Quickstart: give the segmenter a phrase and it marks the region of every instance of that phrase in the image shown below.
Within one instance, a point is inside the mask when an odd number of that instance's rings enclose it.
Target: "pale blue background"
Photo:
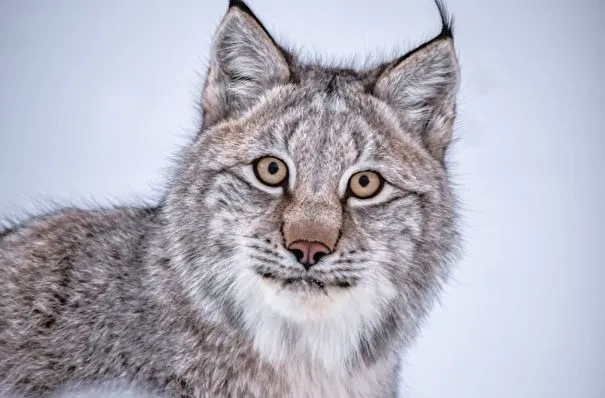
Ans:
[[[605,148],[604,29],[605,5],[603,1],[448,0],[458,20],[456,41],[463,73],[458,131],[459,139],[452,154],[458,190],[465,204],[466,255],[417,344],[406,357],[402,387],[411,398],[445,397],[484,398],[536,397],[553,398],[605,398],[605,227],[605,163],[601,154]],[[82,205],[133,202],[158,198],[172,156],[196,128],[196,107],[211,36],[224,12],[227,1],[210,1],[2,0],[0,8],[0,215],[21,214],[51,200]],[[439,18],[431,0],[310,0],[290,1],[250,0],[250,5],[276,35],[314,54],[326,54],[329,59],[409,48],[439,31]]]

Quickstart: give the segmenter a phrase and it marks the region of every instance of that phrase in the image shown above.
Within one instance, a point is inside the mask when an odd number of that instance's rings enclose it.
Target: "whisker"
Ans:
[[[335,268],[323,269],[318,268],[312,271],[315,273],[322,274],[324,275],[336,272],[361,272],[365,271],[369,267],[359,267],[351,268],[353,267],[345,268],[337,268],[333,267]]]
[[[235,256],[231,256],[229,257],[228,257],[223,260],[215,262],[212,262],[212,264],[206,268],[204,273],[200,276],[199,281],[201,281],[207,278],[211,273],[216,271],[218,267],[219,268],[223,268],[226,265],[232,262],[235,258]]]
[[[261,255],[252,254],[250,257],[251,259],[266,263],[268,263],[274,265],[278,265],[279,263],[273,259],[265,257]]]
[[[239,233],[233,233],[232,235],[234,236],[253,240],[258,243],[262,243],[266,245],[275,245],[275,243],[270,240],[271,239],[260,237],[261,236],[243,234]]]
[[[251,249],[267,254],[271,254],[277,256],[279,256],[279,253],[275,251],[268,248],[264,248],[259,246],[253,245],[248,245],[243,247]]]
[[[237,283],[242,276],[244,274],[238,274],[235,278],[230,281],[227,286],[223,293],[223,297],[219,300],[219,305],[221,308],[224,307],[225,303],[226,300],[231,297],[232,290],[234,289],[237,284]]]

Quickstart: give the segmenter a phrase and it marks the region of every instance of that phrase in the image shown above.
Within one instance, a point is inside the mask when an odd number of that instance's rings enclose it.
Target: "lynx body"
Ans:
[[[180,156],[163,201],[153,208],[117,208],[93,211],[64,209],[0,232],[0,390],[6,394],[39,397],[108,384],[133,387],[149,395],[207,397],[396,397],[401,351],[412,340],[446,277],[457,246],[455,206],[444,158],[451,139],[459,77],[450,23],[440,3],[443,27],[439,36],[399,58],[364,70],[307,64],[277,44],[246,5],[233,0],[215,36],[211,62],[202,96],[203,124],[198,135]]]

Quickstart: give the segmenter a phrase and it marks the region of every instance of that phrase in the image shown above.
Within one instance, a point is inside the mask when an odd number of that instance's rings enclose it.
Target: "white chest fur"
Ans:
[[[397,385],[396,364],[396,356],[387,360],[381,361],[369,367],[360,368],[352,372],[342,370],[332,371],[326,371],[323,367],[295,357],[281,368],[290,388],[289,398],[315,398],[319,397],[348,398],[358,397],[363,398],[375,398],[393,397],[394,389]]]

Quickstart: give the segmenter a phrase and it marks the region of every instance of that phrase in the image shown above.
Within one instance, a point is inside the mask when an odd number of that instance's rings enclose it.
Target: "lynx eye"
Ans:
[[[377,195],[383,187],[383,178],[377,173],[370,171],[365,171],[354,174],[349,181],[349,190],[352,195],[360,199],[368,199]]]
[[[284,162],[277,158],[269,156],[256,160],[253,166],[255,174],[258,180],[269,186],[279,186],[285,181],[288,176],[288,169]]]

